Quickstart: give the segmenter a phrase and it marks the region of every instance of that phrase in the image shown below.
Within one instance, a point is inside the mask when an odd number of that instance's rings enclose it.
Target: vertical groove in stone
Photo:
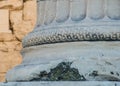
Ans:
[[[72,0],[71,3],[71,11],[70,9],[71,13],[71,19],[74,21],[78,21],[83,20],[86,16],[86,7],[87,1],[85,0]]]
[[[37,18],[38,16],[37,21],[37,26],[42,26],[40,25],[44,24],[44,20],[45,8],[45,1],[38,1],[37,4]]]
[[[46,3],[45,10],[45,19],[44,24],[47,24],[45,25],[52,23],[52,22],[55,18],[56,14],[56,0],[46,0],[45,3]]]
[[[88,11],[89,15],[88,15],[90,18],[95,20],[104,18],[105,15],[104,10],[105,9],[104,6],[105,5],[104,2],[106,1],[102,0],[88,0],[88,9],[89,13]]]
[[[110,19],[119,20],[120,20],[120,0],[107,0],[107,15]]]
[[[57,8],[56,12],[57,10],[56,15],[56,21],[58,22],[62,22],[66,21],[69,17],[70,11],[70,0],[57,0]]]

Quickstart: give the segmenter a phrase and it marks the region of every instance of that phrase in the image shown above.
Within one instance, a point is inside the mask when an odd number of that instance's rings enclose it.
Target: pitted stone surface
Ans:
[[[22,56],[20,55],[20,51],[22,48],[22,42],[21,44],[22,39],[28,32],[32,31],[35,24],[36,18],[36,0],[0,0],[0,82],[1,82],[5,81],[5,76],[7,71],[13,67],[21,63],[22,59]]]

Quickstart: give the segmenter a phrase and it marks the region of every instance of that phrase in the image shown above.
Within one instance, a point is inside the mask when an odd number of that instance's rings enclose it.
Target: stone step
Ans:
[[[120,82],[105,81],[42,81],[38,82],[12,82],[4,83],[0,83],[0,86],[120,86]]]

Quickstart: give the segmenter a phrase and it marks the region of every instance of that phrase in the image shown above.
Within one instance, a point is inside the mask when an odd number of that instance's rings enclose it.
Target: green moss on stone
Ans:
[[[51,69],[49,73],[48,73],[45,71],[40,72],[39,78],[35,78],[29,81],[85,81],[86,80],[84,76],[79,74],[79,73],[78,69],[74,68],[71,68],[71,66],[72,62],[62,62],[58,64],[55,68]]]

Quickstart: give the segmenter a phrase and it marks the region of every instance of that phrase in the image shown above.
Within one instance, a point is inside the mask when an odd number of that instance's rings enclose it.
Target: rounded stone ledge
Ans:
[[[113,82],[101,81],[103,82],[97,81],[84,81],[86,82],[80,81],[76,82],[72,81],[69,81],[65,82],[67,81],[61,82],[45,82],[41,81],[43,82],[12,82],[4,83],[0,83],[0,86],[120,86],[120,82]]]
[[[64,43],[50,44],[35,46],[24,48],[22,51],[23,60],[22,64],[16,67],[9,71],[8,72],[6,78],[7,76],[7,81],[31,81],[31,80],[40,78],[40,72],[45,71],[48,73],[49,73],[51,69],[55,68],[59,63],[64,62],[72,62],[71,67],[71,68],[75,68],[78,69],[80,75],[82,75],[89,81],[95,81],[93,80],[100,81],[98,80],[107,81],[120,81],[120,69],[119,65],[120,61],[119,55],[120,57],[120,48],[119,46],[120,42],[71,42],[69,43]]]
[[[91,26],[76,26],[72,25],[72,26],[54,27],[50,27],[46,29],[40,29],[41,27],[36,28],[39,29],[32,32],[25,37],[22,42],[24,48],[27,47],[39,45],[46,44],[58,43],[63,42],[67,42],[84,41],[120,41],[120,27],[118,26]]]

